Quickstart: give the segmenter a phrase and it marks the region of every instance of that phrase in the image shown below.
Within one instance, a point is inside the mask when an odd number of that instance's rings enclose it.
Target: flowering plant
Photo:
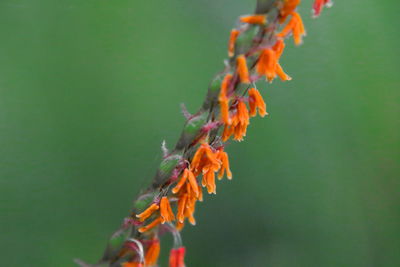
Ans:
[[[191,115],[184,108],[183,112],[187,120],[175,148],[169,152],[164,143],[162,148],[164,156],[152,184],[137,197],[130,215],[125,219],[123,225],[112,236],[102,258],[96,266],[122,266],[127,267],[156,266],[160,250],[160,234],[171,233],[174,238],[174,245],[170,252],[169,267],[184,267],[185,249],[182,244],[180,230],[184,227],[186,219],[192,225],[196,224],[194,216],[196,203],[203,200],[203,187],[210,194],[216,194],[216,177],[219,181],[225,176],[232,179],[228,155],[225,150],[225,145],[228,140],[242,141],[246,135],[246,131],[252,117],[258,114],[262,117],[268,115],[265,102],[255,83],[263,78],[270,82],[278,77],[283,81],[288,81],[292,78],[284,72],[280,59],[285,47],[285,41],[289,36],[293,36],[294,43],[299,46],[306,33],[302,20],[296,9],[301,0],[258,0],[255,14],[241,16],[236,27],[231,31],[228,46],[228,58],[225,62],[225,67],[211,82],[205,99],[199,111]],[[315,0],[313,7],[313,15],[318,17],[323,7],[331,4],[330,0]],[[79,260],[76,261],[82,266],[91,266]]]

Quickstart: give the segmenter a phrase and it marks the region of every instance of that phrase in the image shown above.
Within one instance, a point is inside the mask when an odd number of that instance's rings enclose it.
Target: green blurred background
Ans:
[[[252,12],[256,1],[202,0],[196,1],[168,0],[139,1],[135,0],[0,0],[0,266],[74,266],[72,260],[75,256],[93,263],[100,257],[108,237],[121,223],[139,189],[150,182],[161,159],[160,146],[163,139],[172,147],[184,122],[178,104],[184,102],[192,112],[200,106],[210,79],[222,68],[230,29],[239,15]],[[281,61],[285,69],[294,79],[290,82],[259,83],[259,87],[268,103],[269,118],[252,120],[245,142],[232,144],[226,149],[230,152],[234,180],[219,182],[216,196],[207,196],[205,202],[199,204],[196,214],[198,226],[184,228],[183,238],[188,250],[186,263],[189,267],[262,266],[400,266],[400,111],[400,66],[398,16],[398,1],[337,0],[333,8],[324,10],[318,21],[310,18],[311,1],[303,1],[300,10],[308,31],[304,46],[296,48],[290,42]],[[171,241],[166,238],[161,266],[166,266],[166,254]]]

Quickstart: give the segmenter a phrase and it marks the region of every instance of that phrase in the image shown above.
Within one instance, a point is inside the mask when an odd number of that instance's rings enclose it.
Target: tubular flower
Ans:
[[[283,70],[280,64],[278,63],[279,59],[283,52],[285,45],[282,39],[278,39],[272,48],[263,49],[259,57],[256,67],[257,72],[261,75],[265,75],[268,81],[271,82],[277,75],[284,81],[291,80],[291,77],[286,74]]]
[[[221,163],[221,167],[219,170],[218,175],[218,179],[221,180],[225,172],[228,179],[230,180],[232,179],[232,175],[229,164],[229,160],[228,155],[223,149],[223,147],[217,151],[217,158]]]
[[[177,218],[178,222],[183,223],[185,218],[185,212],[186,204],[188,196],[188,195],[184,193],[184,194],[181,195],[178,201],[177,216]]]
[[[160,251],[160,242],[158,238],[155,238],[151,240],[146,252],[145,257],[145,267],[155,266],[157,263]]]
[[[185,247],[178,247],[180,248],[172,249],[171,248],[169,259],[169,267],[185,267],[184,261],[185,253]]]
[[[237,141],[242,141],[244,136],[246,135],[247,127],[249,124],[249,114],[246,105],[243,101],[242,99],[239,99],[237,104],[236,111],[236,112],[232,118],[232,123],[229,125],[225,125],[225,127],[222,136],[223,141],[224,141],[228,140],[231,135],[234,135],[233,139]]]
[[[196,178],[193,173],[193,172],[186,168],[183,172],[182,176],[180,180],[176,186],[172,189],[172,192],[175,194],[179,192],[179,191],[186,182],[188,182],[190,186],[196,197],[199,197],[200,193],[199,194],[199,189],[198,184]]]
[[[220,163],[216,157],[210,145],[206,143],[203,143],[198,149],[193,157],[191,164],[191,169],[193,172],[195,176],[199,175],[202,171],[205,166],[213,165],[215,170],[215,168],[219,169],[220,165]]]
[[[252,117],[256,116],[257,110],[258,108],[258,112],[261,117],[263,117],[268,114],[266,111],[266,105],[261,95],[257,89],[253,88],[251,88],[248,93],[249,97],[250,116]]]
[[[215,165],[209,164],[204,167],[202,171],[203,171],[202,186],[207,188],[208,193],[211,194],[216,194],[215,174],[219,169],[220,167],[220,165]]]
[[[324,6],[329,7],[331,7],[333,3],[329,0],[315,0],[313,6],[312,11],[313,9],[313,16],[314,18],[319,16]]]
[[[232,78],[232,76],[231,74],[227,74],[224,78],[222,82],[219,96],[218,101],[219,99],[220,106],[221,118],[224,124],[230,124],[229,111],[229,98],[227,97],[229,84]]]
[[[244,16],[240,18],[240,20],[242,23],[255,24],[263,25],[266,24],[267,20],[267,19],[266,15],[251,15],[249,16]]]
[[[166,222],[170,222],[176,219],[172,211],[168,198],[165,196],[161,198],[160,205],[160,212],[162,221],[160,222],[163,224]]]
[[[146,231],[150,230],[155,227],[159,225],[162,221],[161,217],[158,217],[149,224],[145,226],[138,229],[139,232],[142,233],[146,232]]]
[[[292,12],[291,15],[292,15],[291,19],[282,30],[281,32],[277,34],[277,37],[285,37],[291,32],[293,33],[294,43],[299,46],[302,42],[302,37],[306,34],[304,26],[302,20],[300,16],[297,12]]]
[[[151,206],[141,213],[135,216],[140,219],[139,220],[143,222],[145,220],[152,215],[155,211],[159,209],[159,205],[155,203],[154,202]]]
[[[277,57],[276,52],[272,49],[268,48],[263,50],[262,51],[258,60],[256,68],[257,72],[261,75],[265,75],[268,81],[272,81],[276,76],[276,71]]]
[[[246,58],[244,55],[239,55],[237,58],[237,72],[242,83],[250,83],[249,73],[247,65]]]
[[[236,40],[240,33],[240,31],[236,29],[232,29],[229,40],[228,47],[228,53],[229,57],[233,57],[234,56],[235,44]]]

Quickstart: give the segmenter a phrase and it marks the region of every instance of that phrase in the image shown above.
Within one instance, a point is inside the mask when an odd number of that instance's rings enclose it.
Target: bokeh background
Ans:
[[[100,257],[107,239],[128,212],[138,190],[150,182],[161,159],[160,144],[164,139],[173,147],[184,121],[178,104],[184,102],[193,113],[200,106],[210,79],[222,68],[230,29],[239,15],[253,12],[255,1],[203,0],[193,1],[83,0],[0,0],[0,266],[74,266],[71,259],[78,257],[93,263]],[[183,239],[188,249],[186,262],[189,267],[294,266],[400,266],[400,85],[398,12],[400,5],[397,1],[337,0],[334,7],[325,11],[317,21],[310,18],[311,1],[303,1],[300,10],[309,33],[302,47],[288,45],[281,61],[285,69],[294,79],[288,83],[258,84],[268,104],[269,118],[253,118],[245,142],[228,145],[234,178],[231,182],[223,181],[218,184],[216,196],[207,196],[205,202],[199,204],[196,214],[198,226],[184,228]],[[160,265],[166,267],[166,255],[170,241],[167,237]]]

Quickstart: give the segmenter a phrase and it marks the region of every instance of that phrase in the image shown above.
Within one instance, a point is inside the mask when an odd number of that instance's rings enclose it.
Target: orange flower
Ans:
[[[277,37],[285,37],[291,32],[293,33],[294,43],[299,46],[302,42],[302,37],[306,34],[304,26],[302,20],[300,16],[297,12],[293,12],[291,13],[292,17],[291,19],[282,30],[281,32],[277,34]]]
[[[230,179],[228,180],[232,179],[232,174],[230,169],[229,164],[228,154],[224,151],[223,152],[223,148],[221,148],[217,153],[217,159],[220,160],[221,164],[221,168],[220,168],[218,173],[218,177],[219,181],[223,176],[226,171],[227,178]]]
[[[239,55],[236,60],[237,62],[237,72],[242,83],[250,83],[250,81],[248,69],[246,59],[244,55]]]
[[[248,93],[249,97],[250,116],[252,116],[252,117],[256,116],[257,110],[258,108],[258,112],[261,117],[263,117],[268,114],[266,111],[266,105],[261,95],[257,89],[253,88],[251,88]]]
[[[196,223],[194,216],[193,217],[195,210],[195,205],[197,200],[196,197],[190,196],[189,195],[186,201],[186,205],[184,215],[189,221],[192,225],[195,225]]]
[[[256,67],[257,72],[261,75],[265,75],[268,81],[271,82],[277,75],[284,81],[291,80],[291,77],[286,74],[283,70],[281,66],[278,62],[283,52],[285,45],[283,39],[278,39],[274,45],[270,48],[264,49],[261,53],[258,60]]]
[[[257,71],[260,75],[264,75],[267,77],[268,81],[272,81],[275,77],[276,75],[275,68],[276,70],[277,58],[276,52],[272,49],[268,48],[269,49],[264,49],[261,53],[257,63],[256,69]]]
[[[185,247],[180,247],[176,249],[171,249],[170,253],[169,262],[169,267],[185,267],[184,261],[185,251]]]
[[[283,81],[290,81],[292,78],[285,73],[282,68],[280,64],[278,63],[276,66],[276,73],[280,78]]]
[[[199,195],[199,190],[196,178],[193,173],[193,172],[186,168],[183,172],[182,176],[179,182],[172,190],[172,191],[175,195],[181,189],[184,184],[188,181],[196,197],[200,196]]]
[[[220,163],[217,159],[209,144],[205,143],[203,143],[198,149],[193,157],[191,164],[191,169],[193,172],[194,176],[196,176],[200,174],[205,166],[207,165],[211,165],[218,166],[219,169]]]
[[[266,24],[267,19],[266,15],[251,15],[247,16],[244,16],[240,18],[240,20],[242,23],[255,24],[263,25]]]
[[[294,11],[300,2],[300,0],[284,0],[284,3],[281,9],[280,10],[280,16],[281,16],[280,20],[281,24],[286,18],[289,15]]]
[[[185,211],[186,203],[188,196],[187,194],[182,194],[179,199],[178,202],[177,214],[177,218],[178,222],[183,223],[185,218]]]
[[[231,74],[227,74],[224,78],[222,82],[220,91],[219,98],[220,107],[221,117],[222,121],[226,124],[228,124],[230,123],[229,114],[229,99],[227,96],[229,84],[232,78],[232,76]]]
[[[216,194],[215,174],[215,172],[219,170],[219,166],[207,165],[207,166],[203,168],[203,176],[202,183],[203,187],[206,187],[209,194]]]
[[[244,136],[246,135],[247,127],[249,124],[249,114],[246,105],[243,101],[244,100],[239,99],[238,102],[235,115],[232,117],[232,121],[231,125],[226,125],[223,132],[222,137],[223,141],[224,141],[228,140],[231,135],[234,135],[234,140],[238,141],[242,141]]]
[[[234,139],[240,141],[242,141],[244,136],[246,135],[247,126],[249,125],[249,114],[246,105],[243,101],[244,100],[239,100],[238,103],[237,110],[235,118],[236,118],[235,123]]]
[[[122,262],[122,267],[143,267],[143,264],[139,262],[124,262],[123,264]]]
[[[332,3],[330,0],[315,0],[313,6],[313,16],[314,18],[319,16],[324,6],[329,7],[333,4]]]
[[[145,255],[145,266],[155,266],[157,263],[160,251],[160,242],[158,238],[153,238],[155,239],[152,239],[150,244],[149,245]]]
[[[139,220],[143,222],[145,220],[152,215],[155,211],[159,209],[159,208],[158,204],[154,203],[151,206],[141,213],[135,216],[140,219]]]
[[[160,205],[160,211],[162,220],[162,224],[166,223],[164,222],[169,222],[175,220],[175,217],[172,211],[168,198],[165,196],[161,198]]]
[[[139,232],[142,233],[143,233],[157,226],[162,222],[162,218],[160,217],[158,217],[158,218],[154,220],[149,224],[145,226],[138,229]]]
[[[240,31],[236,29],[232,29],[229,40],[228,47],[228,53],[229,57],[233,57],[234,55],[235,43],[240,33]]]

